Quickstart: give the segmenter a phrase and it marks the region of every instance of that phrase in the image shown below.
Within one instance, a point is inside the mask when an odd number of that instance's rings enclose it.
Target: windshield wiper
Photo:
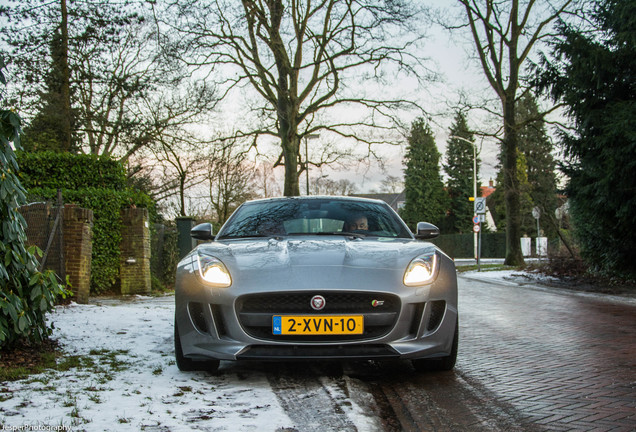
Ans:
[[[272,237],[272,236],[260,234],[248,234],[244,235],[226,235],[216,240],[233,239],[254,238],[263,238]]]
[[[357,233],[342,231],[335,231],[333,232],[324,232],[308,233],[308,235],[331,236],[342,236],[358,238],[362,238],[366,237],[366,235],[361,233]]]

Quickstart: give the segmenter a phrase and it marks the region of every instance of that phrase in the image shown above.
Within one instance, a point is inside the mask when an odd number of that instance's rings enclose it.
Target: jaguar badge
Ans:
[[[314,310],[323,310],[326,305],[326,301],[324,297],[320,295],[316,295],[311,298],[310,304],[311,306]]]

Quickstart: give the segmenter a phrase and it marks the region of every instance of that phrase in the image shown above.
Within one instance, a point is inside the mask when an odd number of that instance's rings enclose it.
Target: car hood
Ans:
[[[214,256],[222,261],[228,269],[235,284],[240,285],[245,284],[275,287],[291,287],[326,288],[334,285],[363,288],[376,283],[394,283],[401,279],[406,268],[412,259],[435,248],[433,244],[405,239],[363,238],[365,239],[301,237],[303,238],[259,239],[247,239],[215,242],[202,245],[197,248],[202,253]]]

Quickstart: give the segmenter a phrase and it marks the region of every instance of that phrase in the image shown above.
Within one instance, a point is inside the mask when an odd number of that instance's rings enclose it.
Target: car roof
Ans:
[[[245,202],[246,204],[253,203],[264,202],[273,201],[271,202],[280,201],[292,201],[296,200],[300,201],[319,200],[323,200],[327,199],[334,200],[340,200],[354,202],[362,202],[380,204],[386,204],[384,201],[375,199],[357,197],[347,196],[318,195],[313,195],[311,196],[302,196],[280,197],[274,197],[251,200]]]

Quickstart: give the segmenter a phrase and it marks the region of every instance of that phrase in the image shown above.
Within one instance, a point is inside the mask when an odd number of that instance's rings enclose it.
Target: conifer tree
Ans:
[[[475,204],[468,199],[474,195],[474,158],[475,154],[473,133],[468,128],[466,117],[462,112],[458,112],[449,131],[450,136],[448,143],[444,169],[448,177],[447,189],[450,200],[450,205],[447,225],[454,232],[461,233],[472,232],[472,218]],[[479,185],[479,158],[477,162],[477,185]]]
[[[429,222],[440,226],[444,221],[446,215],[448,200],[440,173],[440,159],[441,155],[436,146],[432,132],[425,119],[420,117],[413,122],[408,140],[408,145],[404,163],[406,167],[404,171],[405,177],[405,188],[406,202],[401,216],[413,231],[418,221]]]
[[[557,195],[556,162],[552,154],[553,146],[547,134],[544,119],[540,116],[535,97],[528,93],[519,102],[518,108],[519,123],[524,125],[519,134],[519,151],[525,155],[527,180],[529,184],[529,193],[533,206],[539,208],[541,212],[541,228],[546,236],[552,238],[556,236],[557,225],[555,221],[554,212],[557,207]],[[534,226],[533,235],[536,231],[536,222]]]
[[[636,78],[636,3],[632,0],[601,0],[593,2],[594,10],[590,23],[596,31],[590,32],[589,28],[579,29],[562,22],[560,28],[561,37],[555,42],[552,62],[544,61],[543,84],[555,101],[566,103],[566,111],[574,124],[577,131],[562,130],[561,140],[567,159],[563,168],[569,179],[566,191],[570,201],[571,219],[576,230],[583,257],[598,271],[609,274],[636,277],[636,177]]]
[[[62,151],[76,151],[78,145],[77,132],[74,124],[75,113],[70,108],[70,100],[66,96],[69,76],[64,60],[67,54],[63,52],[63,39],[60,31],[56,30],[50,42],[50,68],[44,75],[44,90],[40,95],[37,112],[28,126],[24,128],[23,147],[26,151],[41,151],[45,150]]]
[[[518,189],[520,204],[520,231],[522,236],[525,235],[532,237],[536,237],[536,222],[532,215],[532,210],[535,204],[532,199],[531,194],[532,187],[528,179],[528,163],[524,152],[519,152],[517,157],[516,180],[518,185]],[[497,187],[494,193],[489,197],[489,201],[493,203],[490,207],[492,215],[495,220],[498,230],[502,230],[506,228],[506,220],[505,215],[506,209],[503,188]],[[497,175],[496,180],[497,185],[501,185],[504,179],[503,170],[500,169]],[[500,163],[499,168],[502,168]]]

